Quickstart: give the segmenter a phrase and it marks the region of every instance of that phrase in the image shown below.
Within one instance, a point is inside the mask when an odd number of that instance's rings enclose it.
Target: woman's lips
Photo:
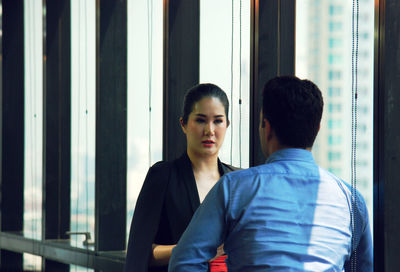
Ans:
[[[206,147],[211,147],[216,143],[214,141],[210,140],[206,140],[202,141],[203,146]]]

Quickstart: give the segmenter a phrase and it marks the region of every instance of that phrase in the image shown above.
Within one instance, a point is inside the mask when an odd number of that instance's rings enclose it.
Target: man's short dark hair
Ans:
[[[308,80],[302,80],[294,76],[280,76],[269,80],[265,85],[263,91],[263,115],[270,123],[281,145],[298,148],[304,148],[311,147],[313,144],[318,132],[323,110],[323,100],[321,92],[317,86],[312,82]]]

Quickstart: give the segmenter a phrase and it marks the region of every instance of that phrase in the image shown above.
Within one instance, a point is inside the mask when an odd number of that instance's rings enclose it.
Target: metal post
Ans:
[[[400,234],[398,230],[400,225],[400,219],[397,208],[400,204],[399,162],[400,158],[400,123],[397,119],[400,115],[400,94],[399,87],[400,83],[399,70],[400,62],[399,41],[400,26],[399,22],[400,2],[395,0],[380,0],[375,2],[376,13],[375,22],[375,47],[374,114],[374,259],[375,271],[396,271],[400,265],[398,254],[400,250]]]
[[[251,7],[251,68],[250,107],[251,120],[250,129],[250,166],[259,165],[265,161],[260,145],[258,131],[260,111],[262,107],[261,102],[261,94],[264,84],[270,79],[279,75],[294,75],[295,59],[295,1],[291,0],[275,0],[267,1],[253,0]]]
[[[126,218],[127,210],[126,183],[127,167],[126,163],[127,133],[127,7],[127,1],[103,0],[97,0],[96,5],[97,21],[96,25],[97,41],[96,49],[97,53],[96,62],[97,71],[96,80],[96,155],[95,172],[96,176],[95,193],[95,247],[96,251],[117,250],[124,250],[126,243]]]
[[[1,88],[1,157],[0,203],[0,231],[17,231],[19,232],[23,230],[24,177],[24,2],[21,0],[2,0],[2,57],[0,61],[2,61]],[[23,260],[22,259],[22,254],[1,250],[0,253],[0,269],[7,271],[22,271]]]
[[[199,82],[199,38],[200,24],[199,20],[200,12],[199,0],[168,0],[164,2],[164,97],[163,140],[163,160],[172,160],[180,156],[186,149],[186,140],[179,123],[179,118],[181,114],[181,106],[186,90]]]
[[[46,5],[44,53],[46,57],[44,63],[44,93],[43,100],[44,104],[43,149],[43,197],[42,238],[47,239],[65,239],[69,237],[64,234],[70,229],[71,166],[71,109],[71,43],[70,0],[50,1],[46,0]],[[59,263],[43,258],[43,270],[48,271],[69,271],[69,265]]]

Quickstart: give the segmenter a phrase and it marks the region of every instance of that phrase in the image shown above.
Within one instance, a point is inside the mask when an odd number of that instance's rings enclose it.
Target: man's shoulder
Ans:
[[[264,164],[256,166],[250,167],[246,169],[239,169],[235,171],[226,174],[226,179],[232,181],[240,181],[254,179],[261,175],[271,175],[279,173],[279,171],[274,165],[270,164]]]
[[[324,172],[328,175],[333,179],[334,179],[340,184],[344,191],[351,195],[354,194],[356,197],[358,201],[358,205],[359,204],[365,205],[365,201],[364,198],[361,193],[357,188],[357,183],[351,184],[341,178],[337,176],[331,172],[321,167],[320,168],[320,172]]]
[[[369,217],[368,216],[368,212],[366,203],[364,198],[360,191],[357,188],[357,183],[355,182],[354,184],[350,184],[344,180],[327,170],[320,167],[320,172],[330,176],[333,179],[335,179],[347,197],[349,202],[352,206],[355,204],[355,206],[358,211],[358,215],[359,215],[363,218]]]

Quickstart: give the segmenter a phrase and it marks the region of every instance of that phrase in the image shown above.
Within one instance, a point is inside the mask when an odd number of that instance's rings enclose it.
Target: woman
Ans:
[[[137,202],[131,226],[126,262],[126,272],[167,271],[169,259],[173,248],[183,233],[190,221],[195,211],[209,191],[222,175],[235,169],[234,167],[221,163],[218,158],[218,153],[223,142],[226,131],[229,124],[228,116],[229,104],[226,94],[217,86],[212,84],[199,84],[190,89],[185,96],[183,107],[183,112],[180,123],[187,140],[187,150],[181,157],[171,162],[158,162],[149,169]],[[219,258],[213,266],[219,266],[225,263]]]

